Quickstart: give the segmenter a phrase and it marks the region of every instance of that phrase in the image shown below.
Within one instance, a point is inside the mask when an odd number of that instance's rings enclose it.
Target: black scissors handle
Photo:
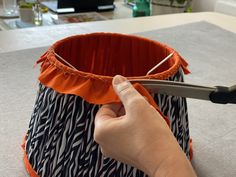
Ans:
[[[210,93],[209,97],[212,102],[216,103],[225,104],[229,103],[234,104],[236,104],[236,85],[230,87],[216,86],[216,90],[211,93]]]

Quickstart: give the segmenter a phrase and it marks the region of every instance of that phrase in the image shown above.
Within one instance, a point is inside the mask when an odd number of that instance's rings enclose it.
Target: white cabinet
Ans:
[[[216,3],[215,7],[215,11],[218,12],[230,15],[236,16],[236,0],[218,0]]]
[[[215,4],[217,0],[193,0],[193,10],[194,12],[209,11],[214,11]]]

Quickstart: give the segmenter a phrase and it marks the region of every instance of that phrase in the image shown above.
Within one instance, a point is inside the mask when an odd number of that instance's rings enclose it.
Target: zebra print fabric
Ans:
[[[132,167],[109,158],[107,158],[102,155],[98,145],[93,139],[94,121],[95,115],[99,108],[99,105],[94,105],[87,102],[80,97],[75,95],[63,94],[57,92],[39,83],[39,89],[26,138],[26,154],[31,165],[40,177],[126,177],[142,177],[147,176],[141,171]],[[189,158],[189,134],[187,108],[185,98],[155,94],[153,96],[160,109],[165,115],[169,117],[172,131],[180,145]],[[174,76],[168,80],[183,81],[183,75],[181,70]]]

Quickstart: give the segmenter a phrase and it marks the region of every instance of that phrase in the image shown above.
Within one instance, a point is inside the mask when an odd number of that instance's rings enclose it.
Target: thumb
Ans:
[[[125,77],[118,75],[116,75],[113,79],[113,87],[117,95],[118,95],[126,110],[129,108],[130,104],[135,102],[135,100],[142,99],[144,100],[143,95],[142,97],[139,93]]]

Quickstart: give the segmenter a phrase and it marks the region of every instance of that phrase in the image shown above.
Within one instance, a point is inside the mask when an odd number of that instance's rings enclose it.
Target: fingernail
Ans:
[[[113,80],[114,85],[117,85],[125,81],[126,81],[128,80],[124,77],[120,75],[116,75]]]

